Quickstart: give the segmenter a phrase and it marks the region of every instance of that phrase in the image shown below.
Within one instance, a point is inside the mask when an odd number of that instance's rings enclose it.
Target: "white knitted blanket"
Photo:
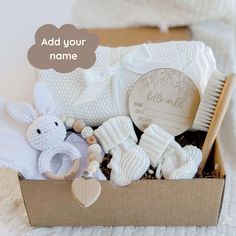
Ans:
[[[193,33],[194,40],[202,40],[212,48],[217,59],[218,67],[222,72],[236,71],[235,38],[235,21],[233,18],[236,14],[235,0],[194,0],[190,1],[186,0],[176,0],[170,1],[152,0],[77,0],[78,5],[75,9],[75,19],[78,25],[82,27],[123,27],[143,25],[161,26],[164,30],[167,26],[184,25],[190,25]],[[94,235],[122,235],[126,236],[139,235],[158,235],[167,236],[197,235],[201,236],[210,235],[236,235],[236,159],[234,156],[236,152],[235,142],[236,136],[236,95],[224,123],[221,137],[223,149],[223,153],[227,175],[227,183],[223,208],[221,214],[220,222],[217,227],[85,227],[87,228],[75,227],[33,228],[28,226],[26,214],[17,180],[16,172],[8,170],[1,170],[0,175],[0,235],[54,235],[58,236],[77,235],[89,236]]]

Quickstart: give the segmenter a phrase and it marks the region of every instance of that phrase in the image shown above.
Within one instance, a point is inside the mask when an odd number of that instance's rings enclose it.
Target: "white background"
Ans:
[[[34,35],[36,31],[41,25],[50,23],[55,25],[60,26],[66,23],[71,23],[72,19],[72,14],[73,0],[15,0],[0,0],[0,77],[0,96],[4,97],[8,100],[13,100],[32,101],[32,90],[34,82],[35,82],[34,69],[27,60],[27,51],[34,43]]]

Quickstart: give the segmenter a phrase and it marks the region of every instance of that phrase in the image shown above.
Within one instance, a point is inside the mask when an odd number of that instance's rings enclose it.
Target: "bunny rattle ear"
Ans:
[[[36,82],[34,89],[34,98],[36,110],[40,113],[44,115],[48,114],[52,114],[53,113],[55,108],[55,104],[53,99],[50,93],[46,87],[40,82]]]
[[[11,117],[16,120],[22,123],[30,124],[31,123],[36,119],[37,115],[35,111],[32,107],[32,106],[26,103],[22,102],[13,102],[7,104],[7,110]]]

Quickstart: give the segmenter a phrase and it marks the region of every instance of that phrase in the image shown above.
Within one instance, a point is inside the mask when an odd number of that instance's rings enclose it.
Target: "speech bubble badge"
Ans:
[[[29,49],[28,54],[28,59],[31,64],[35,67],[39,69],[48,69],[52,68],[58,72],[62,73],[66,73],[71,72],[78,67],[85,69],[87,69],[93,66],[96,60],[96,56],[95,51],[99,44],[99,39],[97,35],[93,33],[91,33],[85,29],[77,29],[74,25],[70,24],[66,24],[58,28],[55,25],[47,24],[40,27],[37,31],[35,35],[35,44]]]

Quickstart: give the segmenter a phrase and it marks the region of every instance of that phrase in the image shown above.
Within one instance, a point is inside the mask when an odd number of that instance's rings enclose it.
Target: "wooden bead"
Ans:
[[[93,166],[97,168],[99,168],[99,164],[98,161],[94,160],[90,162],[89,165],[89,166]]]
[[[87,170],[92,173],[96,173],[99,167],[99,163],[95,160],[94,160],[90,162],[88,167]]]
[[[88,126],[87,126],[83,128],[81,132],[81,136],[85,139],[86,139],[91,136],[92,136],[94,132],[92,128]]]
[[[65,122],[65,124],[68,128],[72,128],[75,121],[73,118],[67,118]]]
[[[87,170],[88,172],[92,173],[96,173],[97,171],[97,169],[95,167],[91,166],[89,166]]]
[[[74,123],[73,128],[75,132],[80,133],[81,133],[82,129],[86,126],[85,122],[81,120],[76,120]]]
[[[87,143],[90,145],[97,143],[96,137],[93,135],[92,135],[87,138],[86,139]]]
[[[89,162],[96,161],[100,164],[103,160],[103,156],[100,154],[96,152],[91,152],[93,153],[89,153],[88,158],[88,160]]]
[[[102,149],[100,145],[96,143],[95,144],[89,145],[88,149],[88,153],[97,152],[97,153],[101,153],[102,151]]]

